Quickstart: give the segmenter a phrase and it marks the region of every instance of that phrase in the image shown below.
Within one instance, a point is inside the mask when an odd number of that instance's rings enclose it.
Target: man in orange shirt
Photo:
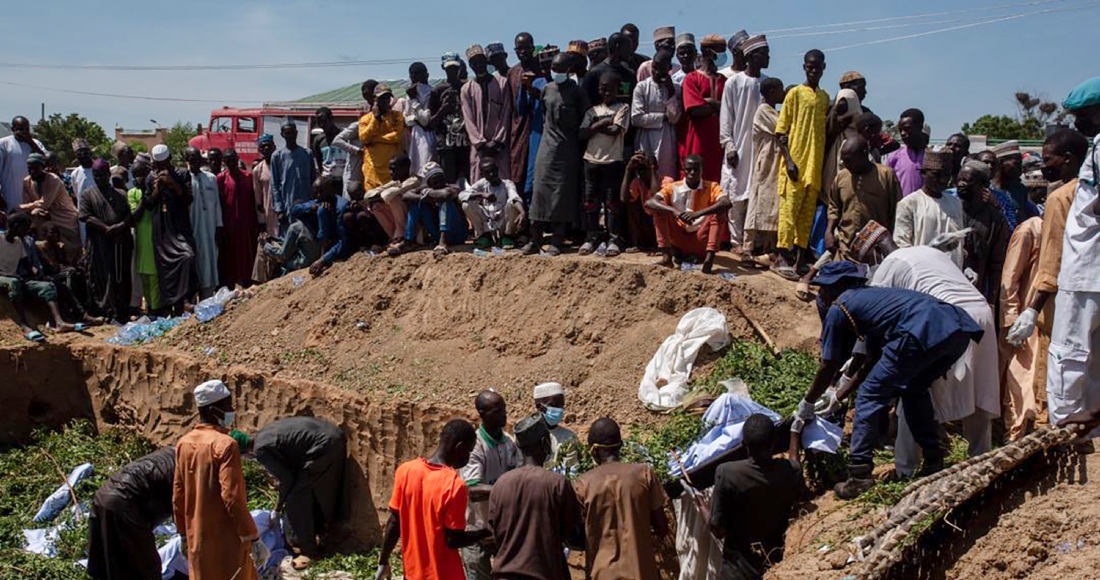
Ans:
[[[714,258],[719,246],[721,233],[717,214],[726,211],[732,204],[716,182],[702,180],[704,161],[700,155],[689,155],[684,162],[684,179],[665,186],[645,204],[651,211],[655,227],[658,247],[664,255],[659,265],[670,267],[674,265],[674,253],[680,257],[705,255],[702,271],[708,274],[712,271]]]
[[[256,566],[266,564],[270,554],[259,538],[258,530],[248,508],[239,445],[227,434],[235,415],[230,392],[221,380],[211,380],[198,385],[193,391],[201,423],[180,439],[176,447],[176,465],[173,482],[173,513],[178,532],[184,540],[191,580],[257,580]]]
[[[466,574],[457,549],[475,544],[490,537],[488,529],[466,531],[467,486],[456,470],[467,465],[476,440],[476,433],[472,425],[465,420],[455,419],[446,424],[440,436],[439,445],[430,457],[413,459],[398,467],[389,508],[391,515],[384,531],[379,567],[374,579],[381,580],[390,578],[389,559],[400,538],[405,577],[411,580],[464,580]]]

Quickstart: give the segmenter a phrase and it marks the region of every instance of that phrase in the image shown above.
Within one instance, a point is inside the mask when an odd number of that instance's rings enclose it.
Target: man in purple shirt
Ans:
[[[902,195],[906,196],[921,189],[923,185],[923,179],[921,175],[925,149],[928,143],[928,136],[923,133],[924,121],[924,113],[918,109],[912,108],[902,112],[897,126],[904,146],[888,155],[883,163],[893,169],[900,183]]]

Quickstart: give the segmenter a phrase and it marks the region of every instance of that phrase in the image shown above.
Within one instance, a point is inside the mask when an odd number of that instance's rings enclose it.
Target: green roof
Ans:
[[[330,105],[357,106],[364,102],[361,95],[361,82],[348,86],[331,90],[290,101],[279,103],[266,103],[273,106],[284,105],[302,106],[307,105]],[[399,80],[378,80],[379,84],[385,84],[390,86],[396,96],[403,96],[410,85],[409,79]],[[443,80],[430,80],[429,84],[436,85]]]

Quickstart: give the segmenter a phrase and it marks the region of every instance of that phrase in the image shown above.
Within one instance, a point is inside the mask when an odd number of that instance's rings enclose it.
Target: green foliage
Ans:
[[[165,139],[165,143],[168,147],[176,164],[184,164],[184,152],[188,145],[189,140],[198,134],[197,128],[191,123],[176,122],[167,132]]]
[[[75,521],[70,510],[65,510],[54,523],[72,523],[72,527],[62,532],[58,545],[59,557],[51,559],[23,552],[22,528],[38,528],[44,525],[32,523],[32,518],[46,497],[54,491],[73,467],[90,461],[95,467],[95,473],[74,488],[80,503],[89,503],[95,492],[109,475],[126,464],[155,450],[147,441],[131,433],[112,429],[96,435],[93,425],[87,421],[76,421],[61,432],[37,431],[29,445],[0,452],[0,579],[15,578],[38,578],[62,580],[85,578],[84,572],[72,563],[84,557],[87,539],[85,521]]]
[[[304,578],[311,580],[320,579],[325,573],[334,572],[347,572],[356,580],[369,580],[373,579],[379,564],[380,548],[375,548],[364,554],[339,554],[317,561],[307,569]],[[391,556],[390,563],[393,577],[403,577],[403,571],[401,555],[399,550],[395,550]]]
[[[750,341],[734,340],[726,354],[715,364],[710,375],[700,383],[707,390],[715,395],[725,392],[718,382],[739,376],[747,384],[753,400],[783,416],[791,415],[812,382],[817,370],[818,363],[813,355],[787,348],[777,357],[763,344]]]
[[[969,135],[974,134],[985,135],[991,139],[1044,139],[1044,126],[1036,119],[1026,119],[1022,121],[1012,117],[1003,115],[998,116],[988,115],[983,115],[972,123],[965,123],[960,131]]]
[[[46,149],[57,154],[62,167],[67,167],[75,165],[75,159],[72,148],[72,140],[79,138],[86,139],[92,148],[95,155],[106,158],[110,158],[110,147],[112,143],[101,126],[75,113],[63,116],[58,112],[35,124],[33,131],[34,136],[42,142]]]
[[[135,154],[142,153],[148,153],[149,151],[148,147],[144,143],[140,141],[132,141],[128,143],[128,144]]]
[[[274,510],[278,501],[277,482],[273,477],[258,461],[246,459],[241,462],[245,483],[245,487],[248,493],[248,506],[250,510],[260,509],[267,510]]]
[[[668,466],[672,451],[680,455],[695,441],[708,430],[701,417],[682,411],[675,411],[664,426],[657,428],[647,424],[636,424],[632,426],[630,435],[624,442],[622,453],[622,461],[647,463],[652,466],[662,481],[667,481],[671,479]]]

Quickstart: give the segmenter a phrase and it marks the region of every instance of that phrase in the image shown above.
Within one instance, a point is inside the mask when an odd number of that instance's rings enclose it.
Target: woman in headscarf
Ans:
[[[131,212],[126,193],[112,186],[110,167],[106,161],[99,159],[92,164],[94,187],[86,186],[81,190],[79,202],[79,219],[86,224],[86,251],[89,304],[96,314],[107,316],[118,322],[127,322],[129,318],[131,291],[131,270],[133,247],[133,239],[130,232]]]

